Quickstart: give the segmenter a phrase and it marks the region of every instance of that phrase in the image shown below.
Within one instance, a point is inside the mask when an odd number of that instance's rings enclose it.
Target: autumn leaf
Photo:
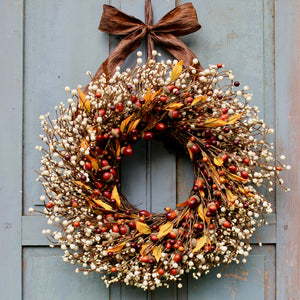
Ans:
[[[192,151],[188,148],[187,149],[191,160],[193,160],[193,155]]]
[[[146,94],[145,94],[143,98],[145,99],[145,103],[150,101],[151,99],[151,91],[150,87],[149,87]]]
[[[93,200],[96,204],[100,206],[106,210],[107,210],[111,211],[112,209],[112,207],[108,204],[101,200],[97,199],[98,200],[94,199]]]
[[[165,108],[167,110],[172,111],[176,110],[180,108],[184,105],[183,103],[179,103],[175,102],[177,103],[172,103],[168,104]]]
[[[152,101],[161,91],[161,87],[159,90],[152,94],[150,98],[151,98]]]
[[[169,233],[170,233],[173,228],[173,223],[169,222],[165,223],[165,224],[160,226],[160,229],[158,234],[157,237],[160,238],[168,234]]]
[[[90,112],[91,110],[91,106],[90,101],[86,99],[86,95],[83,93],[81,89],[78,89],[79,97],[79,102],[80,106],[86,110],[86,111]]]
[[[120,129],[121,132],[124,132],[125,129],[128,124],[133,116],[135,115],[133,113],[132,115],[128,117],[121,122]]]
[[[230,173],[226,173],[226,176],[232,180],[242,182],[249,182],[249,180],[241,177],[237,175]]]
[[[228,125],[232,125],[233,124],[238,120],[240,119],[240,118],[243,114],[244,113],[240,113],[242,114],[234,115],[230,117],[229,118],[227,122]]]
[[[94,158],[89,155],[87,157],[90,161],[92,165],[93,169],[97,171],[99,168],[98,162],[96,158]]]
[[[154,243],[150,242],[148,242],[144,244],[141,246],[140,254],[143,255],[145,255],[148,251],[146,253],[146,249],[152,245]]]
[[[182,71],[182,68],[183,62],[181,59],[174,67],[171,73],[171,77],[170,78],[171,82],[177,79],[180,75]]]
[[[91,187],[88,186],[84,184],[80,181],[72,181],[75,183],[80,186],[82,186],[87,189],[90,190],[91,190]]]
[[[116,140],[116,157],[120,156],[121,154],[121,149],[120,144],[118,140]]]
[[[124,242],[112,248],[110,248],[106,251],[111,252],[113,253],[118,252],[123,249],[123,247],[127,244]]]
[[[206,214],[208,210],[205,206],[205,209],[201,203],[198,208],[198,214],[200,218],[204,221],[206,221],[209,225],[211,218],[206,216]]]
[[[143,234],[150,234],[151,232],[151,231],[150,227],[146,224],[139,221],[136,221],[136,228],[138,231],[139,232]]]
[[[138,119],[136,120],[131,122],[129,126],[128,131],[129,132],[135,129],[138,125],[140,121],[140,119]]]
[[[196,252],[200,251],[202,248],[207,242],[207,237],[206,235],[204,236],[199,239],[198,239],[197,243],[195,247],[192,251],[193,253]]]
[[[153,249],[153,254],[157,262],[160,260],[162,252],[162,245],[157,245],[159,246],[155,246]]]
[[[207,98],[206,96],[200,96],[196,98],[192,101],[191,106],[197,105],[198,103],[202,101],[205,102]]]
[[[178,207],[184,207],[188,206],[188,200],[189,200],[189,199],[184,202],[177,204],[175,205]]]
[[[206,120],[202,125],[206,127],[214,127],[223,126],[227,124],[227,122],[218,118],[210,118]]]
[[[119,208],[121,203],[121,202],[119,194],[117,188],[117,186],[115,185],[112,191],[112,193],[111,198],[116,200],[116,203]]]
[[[83,139],[82,138],[80,147],[84,149],[85,151],[88,147],[88,143],[86,139]]]
[[[229,202],[234,203],[237,197],[233,194],[230,190],[226,189],[226,195]]]
[[[214,164],[218,166],[222,166],[224,162],[222,158],[218,157],[214,157]]]

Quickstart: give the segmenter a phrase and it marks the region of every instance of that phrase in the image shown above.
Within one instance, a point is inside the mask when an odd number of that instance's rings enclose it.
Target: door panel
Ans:
[[[41,133],[38,115],[54,111],[54,106],[67,99],[68,95],[63,91],[66,84],[76,89],[78,83],[84,85],[89,81],[84,72],[90,69],[93,74],[102,62],[120,41],[122,37],[109,36],[97,30],[104,3],[113,5],[130,14],[144,20],[144,1],[132,0],[46,0],[42,1],[26,0],[22,1],[3,1],[0,5],[1,26],[0,44],[5,46],[0,55],[5,74],[2,78],[3,99],[14,99],[14,101],[2,101],[1,119],[1,141],[8,140],[1,149],[0,165],[7,172],[0,177],[0,199],[11,199],[8,207],[0,212],[1,255],[0,259],[1,277],[0,299],[21,299],[23,289],[23,299],[174,299],[275,299],[277,282],[279,299],[297,299],[295,288],[300,276],[290,277],[289,272],[299,273],[297,262],[298,239],[291,244],[291,250],[285,247],[292,235],[288,227],[295,229],[296,223],[276,215],[275,202],[275,192],[269,196],[275,211],[268,218],[269,226],[262,226],[252,241],[253,250],[246,264],[226,266],[220,281],[215,277],[219,270],[215,269],[197,281],[187,274],[183,277],[183,289],[178,289],[173,283],[169,289],[164,288],[153,292],[146,292],[123,285],[115,285],[107,289],[101,279],[103,275],[93,274],[86,276],[74,273],[75,266],[61,262],[62,250],[48,248],[48,241],[41,233],[42,229],[47,228],[46,219],[39,216],[32,216],[27,213],[29,207],[41,208],[39,198],[41,187],[36,183],[34,170],[39,168],[40,154],[33,149],[40,143],[39,137]],[[287,152],[290,139],[296,131],[298,119],[294,118],[288,128],[288,112],[284,102],[275,98],[275,27],[282,37],[288,32],[288,27],[275,26],[275,0],[255,0],[251,1],[229,0],[193,0],[201,27],[200,31],[182,38],[197,55],[203,66],[220,62],[231,68],[242,85],[249,85],[254,95],[252,104],[260,107],[261,115],[271,127],[275,127],[275,114],[280,126],[277,136],[278,148],[281,153],[283,140]],[[157,212],[161,211],[167,206],[174,207],[176,203],[185,201],[192,187],[193,177],[191,163],[183,152],[175,147],[155,141],[137,143],[134,147],[134,156],[122,161],[122,191],[137,207]],[[191,1],[179,0],[152,0],[155,22],[177,5]],[[283,100],[288,93],[287,80],[279,81],[276,92]],[[290,16],[300,11],[293,0],[286,9],[280,0],[279,4]],[[277,58],[277,66],[284,69],[286,51],[277,43],[281,59]],[[130,67],[137,58],[134,52],[128,58],[122,68]],[[288,266],[283,263],[283,257],[289,258],[289,251],[293,251],[295,255]],[[281,11],[276,11],[278,21],[288,23],[287,17],[283,18]],[[284,214],[289,208],[280,203],[280,213]],[[290,180],[295,187],[299,186],[295,174]],[[158,48],[164,60],[170,56],[165,51]],[[276,259],[282,275],[276,277]],[[23,288],[21,284],[21,259],[23,272]],[[146,46],[144,41],[140,48],[145,54]],[[295,74],[297,70],[287,68],[288,72]],[[291,131],[289,136],[284,135],[284,130]],[[278,217],[280,228],[275,227]],[[282,239],[286,243],[276,246]],[[276,258],[278,248],[281,256]],[[292,92],[289,97],[297,97]],[[23,199],[23,218],[21,216]],[[287,197],[279,193],[280,198]],[[276,71],[279,79],[280,70]],[[292,43],[287,36],[286,41]]]

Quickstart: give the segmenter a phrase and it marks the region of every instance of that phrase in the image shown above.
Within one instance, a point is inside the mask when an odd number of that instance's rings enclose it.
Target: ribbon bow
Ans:
[[[114,50],[102,64],[96,73],[93,79],[97,79],[103,72],[110,76],[114,73],[116,67],[122,64],[128,55],[139,47],[144,37],[147,36],[147,49],[148,57],[152,57],[152,51],[154,48],[154,42],[159,44],[166,49],[178,60],[183,60],[183,64],[187,66],[191,65],[193,60],[197,56],[177,37],[198,31],[201,27],[198,21],[196,11],[191,3],[187,3],[179,6],[167,13],[164,17],[160,19],[156,25],[152,25],[153,19],[151,0],[146,0],[145,5],[145,20],[146,24],[134,17],[126,14],[114,7],[109,5],[104,5],[100,24],[98,29],[109,34],[122,35],[126,35]],[[203,69],[199,62],[196,67]]]

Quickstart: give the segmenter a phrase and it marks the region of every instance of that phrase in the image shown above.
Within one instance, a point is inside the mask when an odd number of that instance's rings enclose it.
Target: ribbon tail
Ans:
[[[198,70],[202,71],[204,70],[198,59],[198,64],[193,64],[193,59],[197,58],[197,57],[188,47],[185,43],[173,35],[169,33],[155,33],[151,32],[151,37],[155,43],[159,44],[160,45],[167,50],[178,60],[182,60],[185,67],[188,67],[193,65]]]
[[[146,33],[146,28],[143,29],[135,31],[127,36],[123,39],[121,41],[113,51],[108,57],[101,65],[92,79],[93,81],[99,79],[104,72],[110,78],[114,72],[116,67],[121,65],[124,62],[128,55],[139,47]]]

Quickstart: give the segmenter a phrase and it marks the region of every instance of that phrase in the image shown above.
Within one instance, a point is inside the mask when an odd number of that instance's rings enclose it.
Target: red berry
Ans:
[[[146,140],[150,141],[151,140],[154,138],[154,133],[152,132],[145,132],[143,135],[143,139]]]
[[[227,108],[221,108],[222,113],[225,114],[229,111],[228,110]]]
[[[175,211],[172,211],[168,212],[166,216],[169,221],[171,221],[177,217],[177,215]]]
[[[211,223],[209,225],[209,230],[213,230],[215,227],[215,225]]]
[[[226,228],[230,228],[231,227],[231,223],[227,220],[223,223],[223,226]]]
[[[123,111],[124,107],[123,102],[122,104],[121,102],[117,104],[116,107],[119,112]]]
[[[140,260],[141,262],[148,263],[149,261],[149,256],[145,255],[147,256],[142,256]]]
[[[100,98],[102,96],[101,92],[97,91],[99,92],[96,92],[95,96],[98,98]]]
[[[104,138],[103,137],[102,135],[98,135],[96,138],[96,141],[100,143],[101,142],[102,142]]]
[[[108,191],[103,191],[103,193],[102,193],[104,197],[109,198],[107,199],[111,199],[111,193]]]
[[[176,275],[177,274],[177,270],[174,268],[172,269],[171,269],[169,273],[171,274],[169,275]]]
[[[130,229],[135,229],[136,227],[136,222],[134,221],[129,221],[131,222],[127,222],[129,223],[127,224]]]
[[[210,204],[208,208],[209,210],[212,214],[215,214],[217,210],[217,206],[215,204],[211,204],[211,206]]]
[[[175,110],[173,111],[172,112],[172,117],[174,118],[178,118],[179,116],[179,111]]]
[[[226,154],[225,153],[222,157],[222,159],[225,163],[228,159],[230,157]]]
[[[175,263],[176,261],[176,263],[180,261],[181,261],[182,257],[180,254],[175,254],[173,259]]]
[[[134,102],[137,100],[137,96],[136,95],[132,95],[131,97],[131,101]]]
[[[249,164],[250,163],[250,159],[248,158],[244,158],[243,162],[246,164]]]
[[[174,239],[172,240],[176,239],[177,235],[176,232],[172,231],[169,233],[169,235],[170,239]]]
[[[103,168],[109,165],[109,162],[106,160],[102,160],[101,163],[101,167]]]
[[[99,111],[99,115],[102,116],[104,116],[106,112],[105,109],[100,109]]]
[[[103,179],[106,181],[108,181],[112,179],[113,175],[109,172],[105,172],[103,175]]]
[[[165,272],[161,267],[158,271],[158,274],[162,276]]]
[[[159,239],[158,238],[156,234],[151,234],[150,238],[151,240],[151,241],[155,242]]]
[[[143,217],[149,217],[150,215],[150,213],[148,211],[144,210],[140,210],[139,213],[139,217],[145,216]]]
[[[222,63],[218,63],[217,66],[218,68],[222,68],[223,67]]]
[[[85,165],[85,169],[88,171],[92,170],[92,164],[90,162],[86,162]]]
[[[193,102],[194,98],[192,97],[188,97],[187,96],[186,101],[188,104]]]
[[[201,232],[204,228],[204,224],[203,223],[199,223],[198,228]]]
[[[157,123],[155,126],[156,130],[159,131],[163,131],[167,128],[166,127],[164,123]]]
[[[173,248],[172,247],[172,244],[169,242],[166,243],[166,248],[169,249]]]
[[[227,114],[222,114],[220,117],[221,120],[226,121],[228,119],[229,115]]]
[[[119,228],[118,225],[113,225],[112,230],[113,232],[118,233],[119,232]]]
[[[200,147],[196,144],[194,144],[190,149],[193,154],[196,154],[200,152]]]
[[[160,96],[159,100],[164,103],[166,103],[167,99],[168,99],[167,96],[163,95],[161,96]]]
[[[190,197],[192,198],[188,199],[188,206],[191,208],[196,208],[198,205],[198,200],[194,197]]]
[[[249,176],[247,171],[242,171],[241,173],[241,177],[245,179],[248,179]]]
[[[118,270],[117,269],[116,267],[111,267],[111,272],[114,273]]]
[[[231,173],[236,173],[237,171],[237,167],[233,165],[230,165],[228,168]]]
[[[133,155],[133,151],[131,147],[132,146],[128,146],[123,149],[123,153],[122,154],[127,157],[129,157]]]
[[[168,85],[167,87],[170,92],[176,87],[173,85]]]
[[[127,228],[124,226],[120,226],[119,231],[121,235],[125,235],[127,232]]]
[[[53,207],[53,202],[49,202],[51,201],[47,202],[46,207],[49,209]]]
[[[80,222],[78,221],[74,221],[73,226],[75,227],[79,227],[80,226]]]

